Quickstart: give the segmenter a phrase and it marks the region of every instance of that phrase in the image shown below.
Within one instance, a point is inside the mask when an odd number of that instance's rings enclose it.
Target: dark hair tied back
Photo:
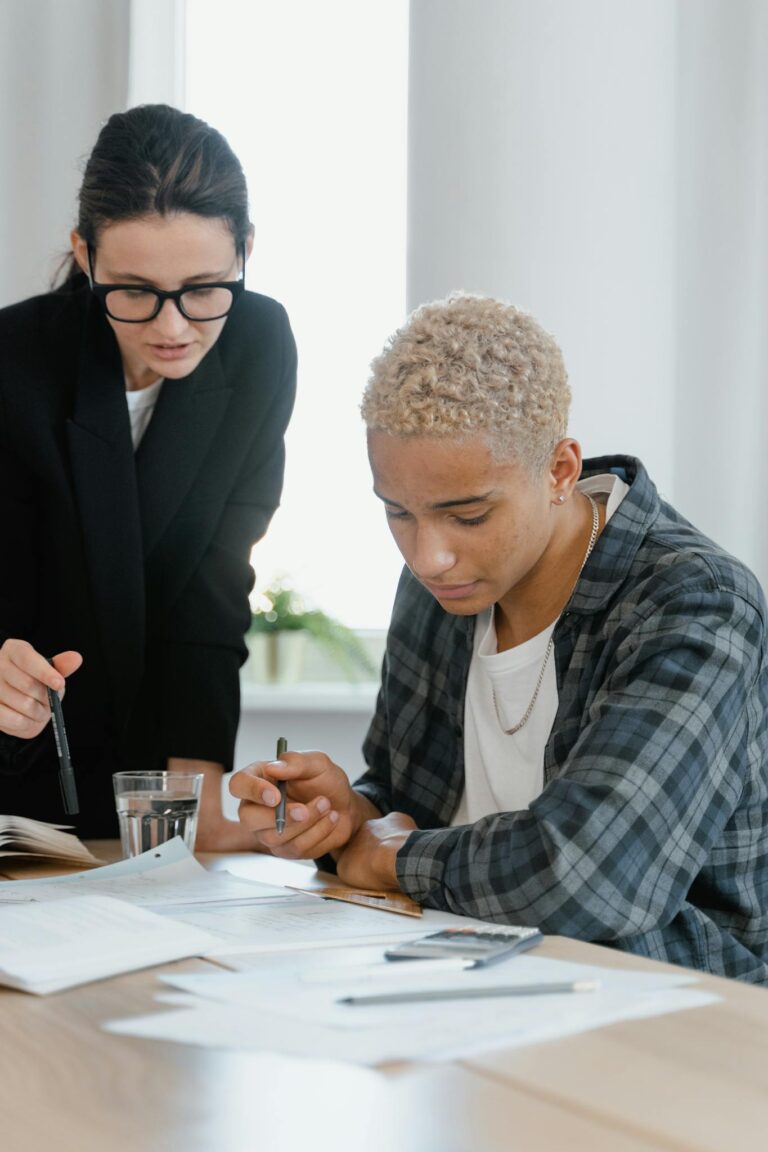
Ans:
[[[96,246],[100,230],[109,224],[154,214],[167,215],[184,212],[226,220],[238,248],[246,242],[250,229],[247,188],[241,165],[225,138],[211,126],[194,116],[167,105],[141,105],[111,116],[102,128],[88,160],[79,195],[78,233],[88,244]]]

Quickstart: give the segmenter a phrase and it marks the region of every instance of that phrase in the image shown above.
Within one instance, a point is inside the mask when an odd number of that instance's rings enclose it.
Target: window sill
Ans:
[[[379,685],[377,681],[355,683],[339,682],[300,682],[288,684],[263,684],[241,679],[241,708],[244,713],[295,712],[312,712],[372,715]]]

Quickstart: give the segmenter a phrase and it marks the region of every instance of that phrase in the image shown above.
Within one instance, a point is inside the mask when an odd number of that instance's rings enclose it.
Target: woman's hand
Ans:
[[[280,760],[255,763],[234,774],[230,782],[230,792],[241,801],[239,811],[240,821],[251,830],[261,847],[282,859],[310,859],[341,849],[365,821],[380,815],[374,805],[353,790],[346,774],[324,752],[286,752]],[[283,833],[278,835],[275,826],[275,812],[281,796],[275,783],[280,780],[286,780],[286,821]]]
[[[54,667],[25,640],[7,639],[0,648],[0,732],[25,739],[31,739],[39,735],[50,719],[47,687],[64,697],[65,679],[82,665],[82,655],[73,651],[66,651],[53,657]]]

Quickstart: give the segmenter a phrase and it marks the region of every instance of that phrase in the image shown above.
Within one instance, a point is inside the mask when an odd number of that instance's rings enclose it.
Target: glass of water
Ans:
[[[179,836],[191,852],[194,848],[203,778],[203,773],[122,771],[113,774],[113,780],[123,857],[133,857]]]

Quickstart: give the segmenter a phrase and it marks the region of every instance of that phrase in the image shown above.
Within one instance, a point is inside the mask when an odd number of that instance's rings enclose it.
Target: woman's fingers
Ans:
[[[15,692],[36,702],[43,706],[47,707],[48,702],[46,686],[11,661],[3,661],[0,671],[0,689],[4,700],[10,699],[11,693]]]
[[[6,685],[1,699],[6,708],[19,714],[24,719],[38,726],[43,726],[48,720],[51,715],[46,696],[45,703],[41,703],[37,698],[18,691]]]
[[[61,675],[26,641],[11,639],[5,642],[0,649],[0,730],[23,739],[35,738],[45,726],[50,716],[46,687],[56,685],[63,689],[64,682]]]
[[[82,655],[75,651],[65,651],[52,657],[55,669],[64,677],[68,677],[82,665],[83,661]]]
[[[82,656],[74,651],[66,651],[53,657],[53,665],[26,641],[12,638],[4,642],[0,650],[0,683],[4,682],[42,703],[47,703],[47,687],[63,696],[65,688],[65,679],[82,665]]]
[[[46,712],[43,720],[36,720],[0,701],[0,730],[6,734],[24,739],[31,739],[38,735],[48,721],[50,713]]]

